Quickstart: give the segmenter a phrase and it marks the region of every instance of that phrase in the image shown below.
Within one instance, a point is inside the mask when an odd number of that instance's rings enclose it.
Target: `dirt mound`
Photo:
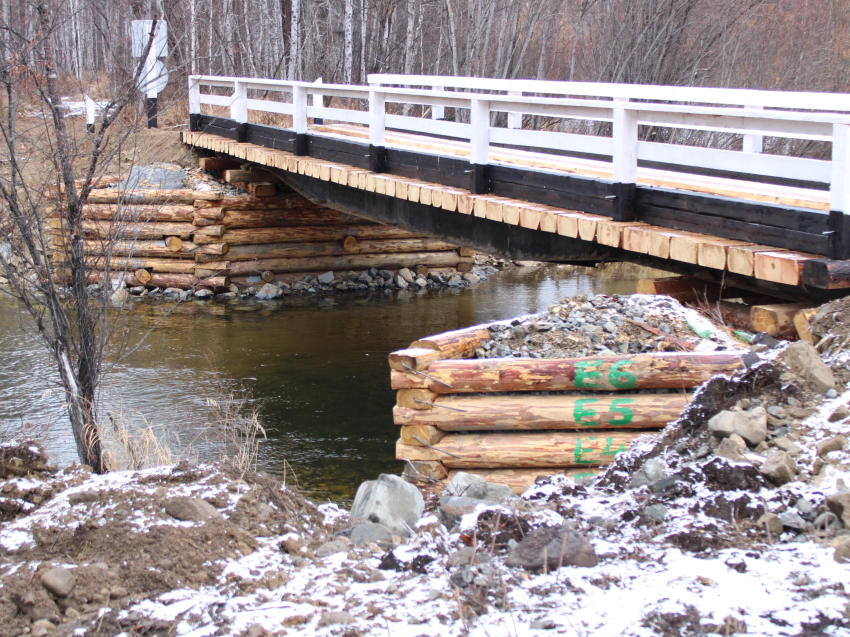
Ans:
[[[30,506],[11,517],[28,514],[27,524],[20,520],[20,530],[5,541],[0,550],[5,565],[0,571],[3,583],[0,593],[0,635],[20,635],[31,622],[45,619],[60,625],[63,633],[91,623],[93,615],[108,607],[117,610],[175,589],[197,589],[219,578],[227,563],[253,553],[258,547],[257,538],[276,537],[295,532],[305,535],[311,548],[325,539],[322,516],[315,507],[267,476],[252,473],[234,474],[226,468],[209,465],[193,466],[185,463],[163,470],[93,476],[81,467],[47,475],[43,470],[40,485],[41,502],[27,501]],[[71,591],[63,596],[51,592],[44,580],[45,573],[59,566],[70,569],[75,582]],[[205,503],[211,512],[205,519],[186,519],[168,504],[188,501]],[[25,456],[32,449],[31,466],[41,467],[47,459],[32,446],[4,451],[10,459]],[[0,486],[2,493],[19,491],[20,473]]]

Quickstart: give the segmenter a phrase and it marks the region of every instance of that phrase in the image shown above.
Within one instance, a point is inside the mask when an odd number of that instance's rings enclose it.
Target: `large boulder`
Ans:
[[[823,394],[837,386],[832,370],[824,363],[816,349],[809,343],[805,341],[797,341],[786,348],[779,357],[789,368],[793,373],[805,381],[811,390]]]
[[[167,501],[164,506],[166,513],[175,519],[182,521],[203,521],[215,519],[222,519],[221,513],[212,505],[204,500],[190,497],[176,497]]]
[[[510,567],[520,567],[530,571],[539,571],[544,569],[544,565],[549,570],[554,570],[562,566],[595,567],[598,561],[594,548],[583,536],[566,525],[557,527],[542,528],[531,532],[519,543],[505,560],[505,564]]]
[[[358,488],[350,514],[352,520],[363,519],[377,524],[381,524],[398,534],[408,537],[424,512],[424,500],[418,489],[397,476],[389,474],[383,474],[376,480],[363,482]]]
[[[721,411],[709,420],[708,425],[710,431],[715,435],[721,438],[726,438],[736,434],[742,438],[750,445],[755,446],[764,441],[767,436],[767,411],[760,406],[750,411]]]

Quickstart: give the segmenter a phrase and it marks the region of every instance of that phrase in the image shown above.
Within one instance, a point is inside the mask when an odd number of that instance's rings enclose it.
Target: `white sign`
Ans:
[[[131,24],[132,50],[132,56],[137,58],[143,55],[148,42],[154,21],[152,20],[133,20]],[[154,58],[164,57],[168,57],[167,25],[167,21],[159,20],[156,25],[156,30],[151,49],[151,53]]]
[[[168,80],[168,74],[164,63],[156,59],[168,56],[167,29],[167,22],[160,20],[156,22],[153,41],[147,56],[143,62],[143,67],[139,79],[139,90],[144,93],[150,98],[154,98],[166,87]],[[132,48],[132,56],[138,58],[143,55],[148,44],[154,24],[154,20],[134,20],[131,24]]]

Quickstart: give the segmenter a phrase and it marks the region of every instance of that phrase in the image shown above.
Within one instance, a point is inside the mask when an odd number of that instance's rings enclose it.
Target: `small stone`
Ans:
[[[213,290],[202,288],[195,291],[194,296],[200,299],[207,299],[214,296]]]
[[[837,397],[837,391],[833,388],[826,390],[825,397],[829,399],[833,399]]]
[[[420,276],[415,279],[415,283],[419,288],[423,288],[427,287],[428,283],[427,279],[423,277]]]
[[[66,597],[73,589],[76,583],[76,578],[72,571],[62,567],[56,567],[40,575],[42,584],[46,589],[58,597]]]
[[[407,289],[409,285],[409,284],[406,279],[399,274],[399,275],[396,276],[395,280],[395,284],[401,289]]]
[[[401,278],[408,284],[414,283],[414,276],[408,268],[403,268],[399,270],[398,275]]]
[[[795,511],[789,509],[778,516],[784,527],[790,528],[799,531],[805,531],[807,527],[805,520]]]
[[[843,450],[846,446],[847,440],[845,436],[837,435],[820,442],[816,444],[817,455],[820,457],[824,457],[830,452]]]
[[[383,542],[390,541],[392,537],[392,530],[383,525],[370,522],[365,522],[354,526],[351,531],[350,539],[353,544],[361,547],[365,546],[371,542]]]
[[[544,619],[540,620],[535,620],[530,623],[530,629],[535,630],[551,630],[557,627],[557,624],[553,620],[549,619]]]
[[[459,588],[462,588],[467,586],[473,582],[475,576],[471,569],[468,565],[464,565],[450,575],[450,581],[453,585]]]
[[[320,558],[326,557],[333,554],[341,552],[347,552],[350,545],[350,542],[346,539],[340,538],[324,543],[316,549],[315,555]]]
[[[834,513],[826,511],[815,518],[813,525],[815,529],[820,530],[824,530],[830,527],[832,523],[838,522],[838,520]]]
[[[356,622],[356,618],[351,614],[345,611],[328,611],[323,613],[317,624],[317,628],[340,624],[351,624]]]
[[[832,370],[826,365],[813,345],[805,341],[797,341],[789,346],[780,354],[780,358],[794,374],[803,379],[811,390],[824,395],[831,389],[835,389],[836,384]]]
[[[802,453],[803,449],[798,445],[786,437],[774,438],[773,442],[776,447],[789,454],[790,456],[795,457]]]
[[[459,287],[462,285],[462,281],[461,277],[457,274],[453,274],[448,278],[447,285],[450,287]]]
[[[723,439],[715,450],[715,455],[726,458],[734,462],[740,462],[744,460],[743,456],[747,451],[747,447],[746,443],[742,437],[736,434],[733,434],[728,438]]]
[[[659,461],[655,459],[650,459],[645,462],[634,476],[629,484],[629,488],[637,488],[654,483],[664,478],[665,472],[665,466]]]
[[[840,405],[831,414],[828,419],[831,422],[837,422],[846,419],[850,414],[850,409],[848,409],[846,405]]]
[[[799,511],[801,515],[806,516],[811,516],[814,512],[814,508],[811,503],[807,500],[803,498],[799,498],[795,503],[795,508]]]
[[[125,597],[129,594],[126,588],[120,586],[116,586],[109,590],[109,597],[112,599],[120,599]]]
[[[164,506],[166,513],[175,519],[182,521],[202,521],[214,519],[222,519],[221,513],[213,506],[204,500],[190,497],[177,497],[167,501]]]
[[[850,563],[850,535],[846,535],[835,538],[830,545],[834,548],[833,558],[836,562],[844,564],[846,563]]]
[[[471,284],[476,284],[481,281],[479,276],[471,272],[467,272],[463,274],[463,279]]]
[[[779,536],[782,532],[784,528],[784,525],[780,519],[776,514],[768,512],[762,515],[757,522],[757,525],[773,536]]]
[[[850,528],[850,492],[843,492],[834,494],[827,496],[825,502],[829,510],[839,518],[846,528]]]
[[[593,567],[597,565],[598,561],[594,548],[583,536],[566,525],[556,527],[540,528],[529,533],[506,558],[505,564],[510,567],[519,567],[532,571],[543,570],[544,565],[551,571],[562,565],[567,566]]]
[[[43,637],[56,631],[56,626],[50,621],[46,619],[40,619],[32,623],[30,630],[29,637]]]
[[[666,517],[668,509],[664,504],[654,504],[646,507],[643,511],[643,515],[648,519],[658,523],[662,523]]]
[[[754,446],[765,440],[767,436],[767,412],[763,407],[759,406],[747,412],[739,411],[722,411],[710,419],[708,424],[709,430],[717,436],[723,438],[736,434],[740,436],[749,444]]]
[[[785,484],[794,480],[796,476],[796,464],[791,456],[786,451],[773,451],[767,457],[765,461],[759,469],[762,474],[776,484],[781,485]]]
[[[428,597],[428,601],[433,601],[441,598],[442,596],[442,592],[433,588],[429,590]]]
[[[780,406],[776,405],[770,405],[766,410],[768,414],[777,418],[782,419],[786,419],[786,414],[785,409]]]
[[[113,305],[119,306],[124,304],[129,301],[131,295],[129,291],[125,288],[121,288],[112,293],[110,297],[110,303]]]
[[[473,547],[463,547],[449,556],[448,563],[451,567],[456,567],[464,565],[474,565],[484,561],[482,558],[489,560],[489,556],[484,555],[480,553]]]

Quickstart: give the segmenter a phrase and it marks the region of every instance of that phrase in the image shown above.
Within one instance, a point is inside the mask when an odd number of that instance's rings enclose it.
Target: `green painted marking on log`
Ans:
[[[594,460],[586,460],[582,458],[582,454],[588,454],[593,452],[593,447],[585,449],[583,447],[581,438],[578,438],[575,443],[574,456],[574,461],[578,464],[595,464]],[[587,440],[592,441],[596,439],[595,437],[592,437]]]
[[[617,449],[612,450],[613,441],[613,437],[607,437],[606,440],[606,445],[602,451],[601,454],[606,456],[611,455],[615,455],[621,452],[626,451],[625,443],[621,443]]]
[[[624,365],[632,364],[635,361],[629,360],[623,360],[612,365],[608,377],[610,383],[613,386],[620,389],[632,388],[637,385],[637,380],[635,376],[629,372],[620,370],[619,368]]]
[[[589,426],[600,424],[596,421],[588,422],[581,422],[585,418],[594,418],[597,414],[596,410],[585,406],[591,403],[598,402],[598,399],[593,398],[577,399],[574,405],[573,415],[576,424],[581,424]]]
[[[601,380],[601,375],[599,371],[592,371],[585,368],[602,366],[603,361],[598,360],[596,361],[582,361],[576,363],[575,386],[578,388],[587,388],[589,389],[598,388],[598,383],[592,379],[597,379]]]
[[[633,403],[635,399],[614,399],[611,404],[610,411],[620,413],[623,417],[609,420],[609,425],[627,425],[632,423],[633,419],[633,411],[622,405]]]

